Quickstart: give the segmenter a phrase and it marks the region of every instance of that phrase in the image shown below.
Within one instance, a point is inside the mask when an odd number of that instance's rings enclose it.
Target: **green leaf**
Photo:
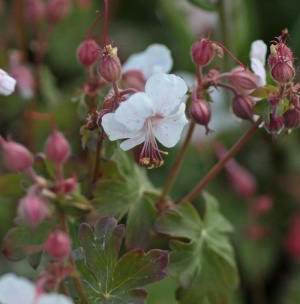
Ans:
[[[128,252],[118,260],[119,253],[125,230],[123,225],[117,225],[117,221],[112,217],[102,217],[97,223],[94,230],[87,224],[81,224],[79,231],[79,239],[82,247],[78,249],[74,252],[74,257],[78,271],[81,273],[81,277],[84,290],[90,303],[107,304],[120,303],[135,303],[140,304],[144,303],[144,299],[147,295],[145,291],[138,289],[143,286],[160,280],[164,278],[166,274],[164,271],[168,264],[168,252],[160,250],[152,250],[147,253],[140,249],[136,249]]]
[[[154,203],[156,196],[159,192],[154,188],[146,176],[145,169],[137,165],[133,160],[129,153],[126,153],[118,148],[113,155],[113,159],[117,164],[121,179],[117,180],[104,180],[99,182],[96,186],[93,193],[94,197],[92,202],[100,215],[105,216],[109,215],[113,216],[119,220],[127,214],[127,224],[128,228],[126,234],[126,245],[128,249],[137,248],[142,248],[146,249],[150,248],[156,235],[152,228],[157,216],[157,212]]]
[[[257,115],[262,116],[263,120],[265,121],[269,121],[270,105],[269,101],[267,99],[263,99],[261,100],[256,102],[256,103],[253,107],[253,113]]]
[[[208,0],[187,0],[192,4],[193,4],[198,7],[204,10],[209,11],[216,11],[217,9],[217,7],[212,1]]]
[[[87,143],[88,140],[91,135],[92,131],[88,129],[86,125],[83,125],[80,129],[81,141],[82,149],[85,150]]]
[[[189,202],[185,202],[179,205],[172,207],[164,212],[158,219],[155,226],[157,231],[161,233],[166,234],[173,238],[170,242],[170,246],[172,250],[170,256],[170,265],[167,272],[173,277],[179,278],[181,286],[178,291],[178,298],[181,303],[202,303],[215,304],[220,303],[226,299],[230,289],[235,288],[238,282],[237,268],[235,263],[233,250],[228,239],[227,234],[232,231],[232,225],[219,213],[218,204],[212,196],[205,194],[206,209],[204,220],[201,219],[196,210]]]
[[[274,86],[270,85],[266,85],[263,87],[259,87],[253,91],[250,95],[254,97],[261,98],[268,98],[269,95],[276,92],[277,88]]]
[[[23,193],[24,195],[24,189],[23,191],[21,187],[17,186],[20,185],[22,181],[22,176],[19,174],[15,173],[11,173],[11,174],[2,175],[0,178],[0,190],[1,196],[2,198],[7,197],[18,197],[22,196]]]

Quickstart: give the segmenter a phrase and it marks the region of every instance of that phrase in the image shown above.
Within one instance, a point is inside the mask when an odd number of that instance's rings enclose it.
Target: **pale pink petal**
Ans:
[[[5,96],[9,95],[14,92],[16,83],[16,80],[8,75],[4,70],[0,69],[0,94],[5,95]]]
[[[69,298],[64,295],[58,294],[43,294],[38,300],[36,304],[73,304],[73,301]]]
[[[108,136],[111,141],[113,141],[119,139],[128,138],[132,137],[136,135],[136,132],[132,132],[125,127],[127,126],[125,126],[117,121],[116,121],[115,117],[115,113],[108,113],[102,117],[102,126],[105,132]]]
[[[136,70],[141,71],[142,69],[143,63],[145,59],[144,52],[139,52],[141,53],[138,53],[131,55],[125,63],[122,68],[122,73],[127,72],[125,71]]]
[[[120,145],[120,148],[125,151],[126,151],[140,144],[145,141],[145,132],[140,132],[139,134],[122,142]]]
[[[253,58],[255,58],[261,62],[262,66],[266,65],[265,64],[267,49],[267,45],[261,40],[255,40],[251,45],[250,56],[251,60]]]
[[[181,102],[182,98],[187,91],[187,86],[182,78],[171,74],[155,74],[147,81],[145,89],[146,93],[150,98],[152,102],[155,113],[160,115],[164,117],[172,114],[177,107]]]
[[[266,73],[264,65],[257,59],[255,58],[251,58],[251,68],[256,75],[259,76],[260,80],[261,81],[257,84],[260,86],[264,86],[266,83]]]
[[[36,290],[34,284],[28,280],[24,278],[19,277],[14,274],[4,274],[0,279],[0,303],[3,304],[33,304],[35,298]]]
[[[168,117],[166,117],[163,119],[159,120],[157,124],[153,126],[153,131],[155,136],[162,145],[169,148],[175,146],[179,140],[183,129],[184,127],[188,122],[185,115],[185,104],[181,104],[177,113]]]
[[[147,118],[152,117],[154,114],[152,103],[148,96],[142,92],[138,92],[133,95],[127,100],[121,103],[119,107],[115,113],[115,120],[124,125],[128,131],[139,131],[143,126]]]

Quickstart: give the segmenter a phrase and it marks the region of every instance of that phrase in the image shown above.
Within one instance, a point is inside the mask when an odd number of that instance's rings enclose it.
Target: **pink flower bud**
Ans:
[[[117,55],[117,48],[110,45],[106,45],[102,52],[102,57],[99,64],[98,69],[99,72],[104,79],[108,82],[116,82],[120,79],[122,74],[121,71],[121,66],[120,61]]]
[[[283,128],[284,126],[283,118],[279,115],[276,115],[270,114],[270,118],[269,122],[264,124],[265,129],[270,133],[273,134],[279,134]]]
[[[14,92],[16,83],[16,80],[8,75],[4,70],[0,69],[0,94],[7,96]]]
[[[210,134],[210,129],[208,127],[208,123],[210,122],[211,116],[211,111],[210,107],[206,101],[200,99],[196,99],[192,101],[190,107],[190,115],[194,122],[201,125],[205,126],[206,130],[206,136],[209,132]]]
[[[62,231],[56,231],[51,233],[50,234],[45,244],[45,248],[48,254],[52,257],[58,259],[62,259],[68,257],[71,252],[71,241],[69,235]]]
[[[47,3],[46,8],[46,17],[50,23],[56,23],[62,20],[68,13],[70,9],[71,4],[70,0],[51,0]]]
[[[32,186],[28,191],[27,195],[23,198],[20,200],[18,208],[18,214],[21,218],[22,219],[31,226],[31,227],[36,228],[40,222],[41,222],[46,218],[47,210],[46,202],[43,197],[39,194],[37,189],[36,186]]]
[[[275,80],[283,84],[290,82],[295,76],[295,70],[293,66],[287,62],[278,62],[278,63],[274,65],[274,66],[271,70],[271,74],[274,80]]]
[[[9,169],[16,171],[23,171],[30,168],[33,164],[33,157],[29,150],[22,145],[16,142],[12,141],[5,141],[0,135],[0,145],[2,146],[4,163],[6,164]]]
[[[234,69],[233,70],[229,79],[230,83],[238,90],[242,93],[246,94],[250,94],[253,90],[257,88],[259,81],[258,77],[254,74],[248,70],[243,69],[242,67],[238,67]]]
[[[287,109],[283,115],[284,127],[288,129],[296,128],[299,127],[300,123],[300,112],[298,109],[294,108],[289,108],[288,111]]]
[[[215,53],[215,51],[210,40],[205,38],[202,38],[194,44],[193,45],[191,49],[191,53],[192,59],[196,65],[200,66],[204,66],[208,64],[213,60]]]
[[[99,58],[100,53],[96,50],[99,50],[100,48],[96,42],[92,39],[88,38],[79,45],[77,49],[77,57],[80,63],[88,67],[91,66],[96,63]]]
[[[25,3],[25,16],[26,22],[27,22],[34,25],[40,23],[43,19],[45,15],[45,7],[44,3],[40,0],[27,0]]]
[[[289,231],[287,237],[285,241],[285,248],[287,252],[291,256],[295,259],[300,259],[300,215],[295,215],[291,220]]]
[[[70,147],[68,142],[62,134],[62,133],[56,130],[54,130],[47,140],[45,147],[45,151],[46,155],[49,159],[57,164],[61,164],[66,161],[70,153]]]
[[[234,114],[238,117],[242,119],[246,119],[252,121],[253,119],[253,113],[252,109],[253,105],[252,99],[247,95],[240,94],[236,94],[233,99],[232,102],[232,107]]]
[[[271,210],[272,206],[272,200],[268,195],[264,195],[262,196],[256,197],[251,203],[251,210],[253,214],[260,215],[268,213]]]

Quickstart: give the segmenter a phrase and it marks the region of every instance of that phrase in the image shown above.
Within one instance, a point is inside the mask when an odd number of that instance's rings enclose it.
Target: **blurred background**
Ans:
[[[253,137],[237,155],[231,172],[224,170],[206,189],[219,200],[222,213],[228,218],[235,228],[232,238],[241,279],[240,288],[232,295],[230,304],[261,304],[265,303],[295,304],[300,302],[300,132],[296,130],[288,136],[281,136],[275,141],[263,129],[259,129]],[[40,29],[32,25],[32,19],[25,14],[27,0],[0,0],[0,68],[12,73],[15,60],[21,60],[33,74],[38,64],[40,88],[37,99],[30,91],[32,87],[28,74],[20,74],[27,82],[14,94],[8,97],[0,96],[0,135],[5,136],[12,134],[14,139],[23,143],[36,153],[41,150],[50,131],[49,121],[34,119],[27,114],[32,110],[53,113],[59,129],[64,132],[71,143],[75,155],[82,155],[79,129],[84,123],[79,95],[86,76],[76,57],[76,48],[84,39],[96,16],[96,11],[104,11],[102,0],[73,0],[65,15],[47,29],[41,20]],[[252,40],[261,39],[267,44],[286,27],[291,35],[287,42],[294,52],[294,57],[300,57],[300,21],[299,0],[129,0],[109,0],[108,40],[119,46],[119,55],[123,63],[132,53],[144,51],[151,43],[162,43],[171,50],[174,62],[172,72],[181,71],[194,73],[194,67],[190,58],[190,47],[202,35],[206,37],[210,34],[212,40],[219,41],[246,65],[250,64],[249,53]],[[207,138],[203,127],[198,127],[193,142],[172,192],[173,198],[178,199],[185,195],[217,161],[215,142],[220,142],[229,149],[251,124],[235,121],[224,128],[223,124],[231,114],[229,108],[230,96],[218,95],[215,101],[225,104],[225,110],[211,114],[219,121],[211,125],[215,133]],[[6,184],[19,182],[5,178],[7,171],[1,163],[0,168],[0,240],[13,224],[16,206],[23,193],[17,184],[13,192]],[[149,287],[148,304],[176,304],[174,293],[178,282],[166,279]],[[156,186],[162,187],[178,151],[174,148],[162,168],[148,173]],[[0,257],[0,274],[11,271],[34,278],[35,274],[25,262],[11,263]],[[237,64],[226,53],[223,60],[217,59],[207,68],[218,67],[223,71],[229,70]],[[42,35],[48,35],[40,58],[35,57],[36,41]],[[102,19],[93,30],[98,44],[102,47]],[[201,209],[201,199],[195,200],[195,206]]]

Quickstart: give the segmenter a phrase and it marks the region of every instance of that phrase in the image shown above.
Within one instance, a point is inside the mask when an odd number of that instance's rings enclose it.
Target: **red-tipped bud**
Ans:
[[[108,82],[113,83],[111,82],[116,82],[120,80],[122,74],[121,71],[121,66],[120,61],[117,55],[117,48],[110,45],[107,45],[102,52],[102,57],[99,64],[98,69],[99,72],[104,79]]]
[[[192,59],[196,65],[200,66],[204,66],[210,63],[213,59],[215,54],[215,50],[213,46],[214,45],[209,39],[203,38],[201,39],[192,45],[191,49],[191,53]]]
[[[300,123],[300,112],[298,109],[294,108],[289,108],[283,115],[283,119],[285,128],[290,129],[299,127]]]
[[[38,191],[35,186],[32,186],[28,191],[27,195],[23,198],[20,200],[18,208],[18,214],[23,221],[24,221],[31,226],[31,227],[36,228],[40,222],[41,222],[46,218],[47,212],[47,207],[46,202],[42,196],[38,193]]]
[[[253,103],[252,99],[247,95],[240,94],[236,94],[233,99],[232,102],[232,108],[235,115],[240,118],[252,121],[253,119],[253,110],[252,112]]]
[[[230,79],[230,83],[238,90],[242,93],[246,94],[250,94],[253,90],[257,88],[259,81],[258,76],[247,70],[241,67],[236,67],[238,68],[233,69],[231,73]]]
[[[25,16],[26,22],[30,23],[31,24],[37,24],[43,20],[45,13],[45,7],[44,3],[40,0],[27,0],[25,3]]]
[[[290,82],[295,76],[295,71],[294,67],[287,62],[278,62],[271,70],[271,74],[274,80],[275,80],[283,84]]]
[[[190,106],[190,115],[194,122],[201,125],[205,126],[206,130],[206,136],[210,131],[210,129],[208,127],[208,123],[210,122],[211,116],[211,111],[210,107],[207,102],[204,101],[199,99],[195,99],[197,100],[193,100]]]
[[[258,215],[262,215],[267,213],[271,210],[272,206],[273,203],[271,198],[267,195],[263,195],[263,196],[256,197],[251,203],[251,210],[253,214]]]
[[[79,62],[83,65],[87,66],[87,67],[91,66],[96,63],[99,58],[100,54],[97,50],[100,48],[96,42],[92,39],[87,39],[84,41],[78,46],[77,51],[77,57]]]
[[[45,147],[45,153],[46,155],[49,159],[57,164],[61,164],[66,161],[70,153],[70,147],[68,142],[63,135],[59,131],[55,130],[54,130],[47,140]]]
[[[291,220],[289,231],[285,243],[285,248],[287,252],[291,256],[295,259],[300,259],[300,215],[295,215]]]
[[[123,83],[125,88],[133,88],[139,91],[144,91],[146,82],[141,72],[137,70],[130,70],[125,72],[124,72],[122,77]]]
[[[63,193],[66,195],[72,192],[76,188],[77,184],[77,179],[76,175],[73,175],[72,177],[65,180],[64,180],[62,184],[63,188]]]
[[[23,171],[30,168],[33,164],[33,157],[29,150],[22,145],[16,142],[12,141],[5,141],[0,135],[0,145],[2,146],[4,163],[5,163],[8,168],[15,171]]]
[[[47,18],[49,22],[54,24],[62,20],[68,13],[70,9],[71,5],[71,4],[70,0],[51,0],[47,3],[46,8],[46,18]]]
[[[52,257],[58,259],[62,259],[68,257],[71,252],[71,241],[69,235],[62,231],[56,231],[51,233],[50,234],[45,244],[45,248],[48,254]]]
[[[270,133],[273,134],[279,134],[283,128],[284,126],[283,118],[279,115],[276,115],[270,114],[270,118],[269,122],[264,124],[265,129]]]

